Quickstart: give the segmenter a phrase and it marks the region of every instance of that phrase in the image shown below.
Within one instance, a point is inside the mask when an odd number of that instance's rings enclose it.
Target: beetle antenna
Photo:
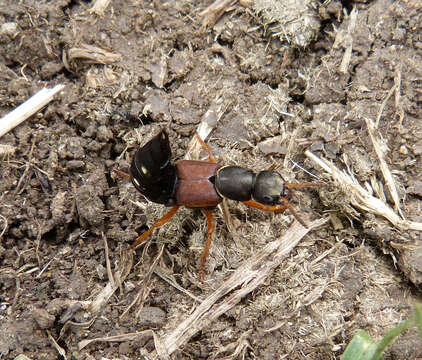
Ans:
[[[283,184],[285,185],[284,186],[289,189],[301,189],[305,188],[316,187],[325,186],[325,184],[319,183],[291,183],[287,182]]]

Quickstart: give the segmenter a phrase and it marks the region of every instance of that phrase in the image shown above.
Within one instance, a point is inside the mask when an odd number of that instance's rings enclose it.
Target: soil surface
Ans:
[[[214,23],[200,14],[211,1],[112,1],[101,15],[92,10],[93,2],[80,0],[40,1],[3,0],[0,4],[0,118],[44,87],[62,83],[66,87],[49,105],[0,139],[10,149],[0,157],[0,359],[11,359],[22,353],[31,359],[152,359],[156,352],[171,359],[338,359],[358,329],[363,329],[376,339],[412,313],[412,304],[422,300],[422,239],[419,231],[398,229],[385,219],[352,206],[346,191],[303,155],[306,149],[354,175],[357,181],[394,208],[394,199],[386,182],[368,130],[367,118],[378,124],[374,134],[385,145],[382,151],[397,189],[403,218],[422,223],[422,6],[418,0],[328,1],[313,4],[318,29],[306,45],[299,47],[271,31],[271,25],[249,2],[233,3]],[[174,161],[182,159],[199,123],[218,119],[207,142],[220,163],[235,164],[256,170],[277,169],[288,182],[324,182],[327,186],[297,192],[291,204],[306,222],[328,216],[331,221],[309,233],[261,285],[208,324],[196,330],[184,344],[169,352],[161,340],[176,328],[248,258],[287,231],[294,218],[289,211],[277,215],[253,209],[234,201],[227,201],[232,225],[230,232],[221,211],[215,210],[216,229],[206,267],[205,282],[199,280],[198,266],[206,231],[206,221],[201,212],[182,208],[169,223],[153,233],[150,240],[129,255],[126,250],[133,241],[169,209],[146,201],[131,183],[112,170],[128,171],[133,153],[163,127],[168,130]],[[422,345],[414,328],[401,337],[387,350],[386,359],[421,359]]]

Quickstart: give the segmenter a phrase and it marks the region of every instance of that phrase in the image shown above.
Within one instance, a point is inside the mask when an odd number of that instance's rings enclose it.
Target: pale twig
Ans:
[[[111,1],[112,0],[95,0],[89,12],[92,13],[96,14],[98,16],[103,16],[106,9]]]
[[[292,169],[292,170],[296,167],[297,167],[309,175],[313,177],[318,180],[322,180],[320,178],[309,171],[296,162],[291,159],[289,159],[293,164],[294,165]]]
[[[2,219],[4,224],[2,232],[0,234],[0,240],[1,240],[6,231],[8,226],[8,222],[7,218],[0,214],[0,218]]]
[[[0,137],[5,134],[37,112],[41,109],[52,100],[55,95],[66,86],[59,84],[51,88],[45,88],[39,91],[34,95],[22,104],[12,111],[0,119]]]
[[[114,277],[112,272],[111,267],[109,256],[109,251],[108,244],[106,236],[102,232],[103,243],[104,241],[105,256],[106,266],[109,282],[113,285],[115,284]]]
[[[0,156],[9,155],[13,155],[15,153],[16,149],[17,148],[11,145],[4,144],[0,144]]]
[[[76,59],[88,64],[111,64],[116,62],[121,61],[122,57],[119,53],[113,53],[96,46],[85,44],[81,44],[81,47],[74,47],[68,50],[68,52],[63,54],[67,57],[63,59],[65,65],[69,66],[69,62]]]
[[[401,67],[399,64],[396,69],[394,80],[395,86],[395,100],[396,114],[398,114],[399,118],[399,124],[398,128],[400,132],[403,124],[404,114],[403,105],[401,101]]]
[[[62,358],[65,360],[67,360],[66,353],[65,349],[60,346],[56,341],[51,334],[49,330],[47,330],[47,332],[48,338],[53,346],[57,351],[61,358]]]
[[[54,255],[54,257],[49,260],[44,266],[36,277],[36,278],[40,278],[42,275],[56,258],[65,254],[66,254],[71,251],[70,247],[64,247],[58,252]]]
[[[172,286],[181,292],[185,294],[194,300],[200,303],[203,299],[197,297],[190,292],[179,285],[171,278],[163,272],[160,268],[156,268],[154,271],[155,274]]]
[[[139,316],[143,307],[143,304],[145,300],[148,296],[151,290],[151,287],[146,286],[150,281],[152,275],[158,263],[162,256],[164,251],[165,245],[166,244],[162,243],[158,252],[158,253],[153,262],[149,268],[144,278],[142,289],[142,296],[140,297],[142,302],[139,307],[135,314],[136,317],[140,317]]]
[[[116,335],[112,336],[100,337],[92,339],[83,340],[78,343],[78,349],[81,350],[88,345],[95,342],[117,342],[134,341],[138,339],[136,338],[140,338],[146,336],[153,336],[151,330],[144,330],[146,331]]]
[[[241,335],[237,340],[231,343],[230,343],[219,349],[218,349],[216,353],[212,359],[215,359],[218,354],[231,351],[232,353],[229,355],[222,358],[219,358],[219,360],[227,360],[240,359],[239,355],[244,353],[247,349],[248,348],[252,349],[248,340],[248,338],[252,331],[252,329],[250,329],[241,334]]]
[[[385,107],[388,101],[395,91],[397,87],[397,83],[396,85],[395,83],[389,91],[386,97],[382,103],[379,109],[376,120],[375,125],[375,129],[377,129],[379,125],[380,120]]]
[[[91,303],[89,309],[91,313],[96,313],[101,310],[108,301],[113,294],[119,287],[123,282],[130,272],[133,264],[133,255],[129,252],[123,252],[123,256],[121,256],[119,269],[115,272],[114,277],[116,280],[112,283],[110,280],[108,283],[100,292]]]
[[[203,19],[202,24],[203,28],[212,27],[219,19],[224,13],[230,10],[232,6],[238,2],[238,0],[216,0],[204,10],[199,14]]]
[[[339,70],[341,73],[346,74],[348,71],[349,66],[352,54],[353,46],[353,35],[352,35],[355,31],[357,20],[358,11],[356,7],[354,7],[350,14],[348,27],[347,32],[343,39],[343,45],[345,46],[345,50],[341,64]]]

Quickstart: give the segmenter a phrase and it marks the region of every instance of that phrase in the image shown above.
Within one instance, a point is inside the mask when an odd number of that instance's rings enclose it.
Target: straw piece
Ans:
[[[91,13],[93,13],[99,16],[104,16],[104,14],[111,1],[112,0],[95,0],[90,10],[88,11]]]
[[[0,137],[8,132],[37,112],[41,109],[52,100],[55,94],[62,90],[66,86],[59,84],[52,88],[45,88],[39,91],[34,95],[22,104],[12,111],[0,119]]]
[[[388,167],[387,163],[385,159],[385,155],[387,152],[388,148],[384,141],[380,137],[376,136],[375,131],[375,126],[374,122],[370,119],[365,117],[365,119],[370,137],[374,147],[375,152],[378,158],[380,164],[380,168],[386,182],[388,188],[393,200],[395,205],[395,209],[400,215],[404,220],[404,216],[401,210],[400,206],[400,202],[398,194],[393,177]]]
[[[321,167],[332,176],[335,181],[340,185],[349,196],[350,202],[354,207],[374,214],[385,218],[393,224],[398,230],[415,230],[422,231],[422,223],[412,221],[404,220],[389,207],[386,203],[370,194],[367,190],[363,188],[353,176],[342,171],[341,171],[333,164],[324,159],[319,158],[311,152],[307,150],[305,154],[309,159]]]

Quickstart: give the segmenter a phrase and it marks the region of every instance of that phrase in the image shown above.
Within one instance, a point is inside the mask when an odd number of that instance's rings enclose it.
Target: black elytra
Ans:
[[[130,171],[132,182],[137,190],[141,192],[146,198],[153,202],[170,206],[175,204],[174,196],[177,179],[176,167],[171,161],[171,150],[167,133],[163,130],[148,142],[135,153],[131,166]]]

